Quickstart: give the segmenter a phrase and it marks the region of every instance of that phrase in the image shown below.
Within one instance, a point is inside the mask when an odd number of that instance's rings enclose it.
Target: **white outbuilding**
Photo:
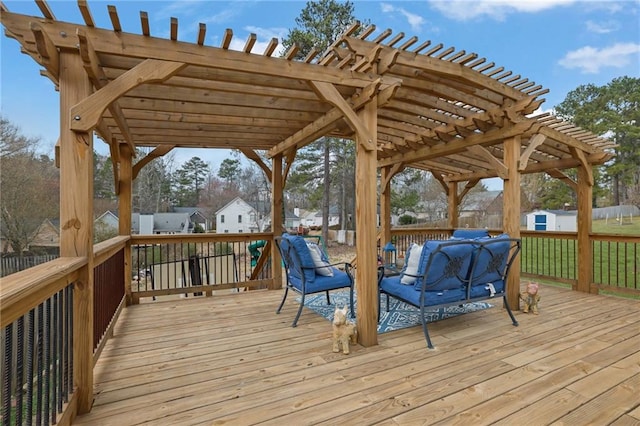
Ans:
[[[546,231],[577,232],[577,211],[553,210],[538,210],[527,214],[527,230]]]

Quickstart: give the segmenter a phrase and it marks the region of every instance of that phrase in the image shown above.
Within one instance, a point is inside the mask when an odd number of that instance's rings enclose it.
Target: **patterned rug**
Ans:
[[[381,299],[381,312],[380,321],[378,325],[378,333],[382,333],[395,330],[421,325],[420,314],[419,309],[398,300],[394,298],[390,297],[390,308],[388,313],[386,309],[386,296]],[[349,293],[346,289],[330,292],[331,305],[327,305],[325,293],[320,293],[309,295],[305,298],[305,306],[332,322],[336,306],[340,307],[349,306]],[[427,311],[427,322],[433,322],[462,314],[491,308],[493,305],[483,302],[474,302],[459,306],[455,306],[443,308],[435,308]],[[354,304],[357,310],[357,295],[354,293]],[[296,301],[300,302],[301,298],[299,296]]]

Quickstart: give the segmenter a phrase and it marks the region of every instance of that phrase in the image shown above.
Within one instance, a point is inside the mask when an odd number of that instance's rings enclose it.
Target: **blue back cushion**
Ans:
[[[509,257],[511,245],[508,234],[503,234],[494,238],[488,239],[479,239],[480,242],[486,242],[478,251],[476,255],[477,259],[474,267],[471,285],[482,285],[502,280],[502,277],[505,271],[507,261]]]
[[[304,237],[292,235],[284,233],[283,236],[296,252],[300,260],[301,265],[304,275],[307,282],[313,282],[315,279],[315,266]],[[290,268],[290,272],[293,272],[295,277],[298,274],[294,267]]]
[[[458,239],[473,239],[485,237],[489,237],[489,232],[485,229],[457,229],[453,231],[452,237]]]
[[[439,291],[460,288],[465,285],[474,250],[476,249],[475,244],[465,242],[461,243],[453,243],[446,241],[427,241],[423,247],[420,265],[418,269],[418,275],[424,274],[427,266],[426,277],[426,291]],[[421,291],[422,287],[422,279],[415,282],[414,290]]]

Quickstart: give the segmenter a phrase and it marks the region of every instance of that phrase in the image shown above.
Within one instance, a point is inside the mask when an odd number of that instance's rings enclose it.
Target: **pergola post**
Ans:
[[[271,182],[272,186],[271,207],[271,228],[274,236],[282,235],[283,230],[283,213],[282,209],[283,203],[283,169],[282,164],[283,157],[281,153],[273,157],[272,162],[272,178]],[[271,261],[273,281],[268,289],[282,289],[282,268],[280,255],[276,245],[272,243],[271,252]]]
[[[520,211],[521,199],[520,176],[518,168],[518,163],[520,156],[520,147],[521,145],[520,136],[515,136],[504,140],[504,163],[507,169],[507,176],[503,181],[503,230],[512,238],[520,238]],[[511,308],[515,310],[519,310],[520,274],[520,255],[517,256],[511,267],[508,278],[508,289],[507,300]]]
[[[119,156],[120,160],[118,188],[119,187],[118,195],[119,227],[119,235],[124,236],[131,236],[132,220],[132,159],[133,153],[127,144],[119,144]],[[132,276],[133,278],[131,261],[132,257],[131,252],[131,241],[129,240],[125,246],[124,251],[124,277],[126,305],[132,304],[131,281]],[[113,168],[118,167],[114,163]]]
[[[592,230],[592,206],[593,184],[590,178],[589,170],[585,169],[590,165],[582,165],[577,168],[578,175],[577,190],[577,263],[578,267],[577,286],[575,290],[590,293],[588,292],[598,293],[598,287],[591,288],[593,259],[590,238],[590,234]]]
[[[356,233],[357,237],[356,250],[358,265],[356,269],[355,283],[357,294],[357,324],[360,344],[366,347],[377,345],[378,300],[377,277],[376,237],[377,233],[376,225],[377,183],[373,177],[377,175],[377,151],[368,148],[372,141],[363,140],[363,136],[360,132],[356,132]],[[374,141],[377,140],[377,105],[375,101],[367,103],[358,115]]]
[[[459,226],[458,210],[459,198],[458,200],[457,182],[453,182],[449,181],[451,182],[447,182],[448,189],[447,194],[447,204],[448,214],[447,219],[448,227],[454,229]]]
[[[380,233],[381,237],[380,246],[383,247],[386,243],[391,241],[391,167],[381,167],[380,190]]]
[[[73,334],[74,380],[78,397],[78,413],[85,413],[90,411],[93,401],[93,299],[94,295],[93,268],[93,137],[91,132],[75,132],[71,130],[71,108],[91,94],[91,84],[84,70],[79,54],[62,51],[60,55],[60,76],[59,80],[60,96],[60,253],[61,257],[87,257],[87,265],[80,272],[78,280],[74,283],[73,302]]]

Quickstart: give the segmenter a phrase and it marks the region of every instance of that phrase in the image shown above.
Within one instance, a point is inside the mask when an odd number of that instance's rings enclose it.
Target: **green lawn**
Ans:
[[[596,233],[613,234],[640,236],[640,217],[631,219],[628,217],[622,220],[622,225],[614,219],[609,219],[608,221],[602,220],[597,220],[592,222],[592,232]]]

